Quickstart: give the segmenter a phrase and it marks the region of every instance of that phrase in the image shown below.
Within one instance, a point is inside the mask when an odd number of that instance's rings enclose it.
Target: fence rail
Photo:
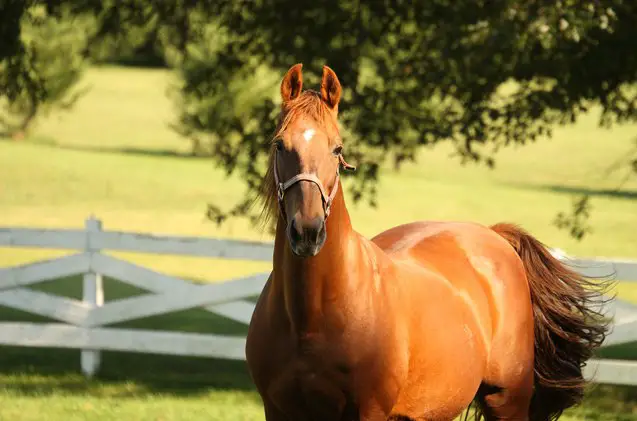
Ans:
[[[259,294],[270,273],[262,273],[211,284],[198,284],[176,277],[160,273],[127,261],[103,254],[102,250],[111,250],[263,261],[272,261],[273,244],[266,243],[191,237],[158,236],[102,230],[102,222],[92,217],[86,220],[85,230],[63,229],[0,228],[0,247],[33,247],[78,250],[76,254],[13,267],[0,268],[0,305],[53,319],[52,323],[0,322],[0,344],[29,347],[55,347],[81,349],[81,369],[86,376],[93,376],[100,367],[100,351],[107,350],[176,355],[210,357],[244,360],[245,336],[205,334],[108,327],[113,324],[197,307],[247,326],[254,309],[254,303],[246,299]],[[611,276],[620,281],[637,281],[637,261],[598,258],[592,259],[568,258],[559,249],[553,249],[554,254],[585,275],[599,278]],[[637,361],[592,359],[585,368],[585,375],[597,382],[604,383],[637,385]],[[613,317],[613,330],[603,346],[618,345],[637,341],[637,306],[614,298],[609,304],[607,314]],[[30,289],[31,284],[83,274],[83,290],[82,301]],[[105,302],[102,276],[107,276],[146,291],[146,294]]]

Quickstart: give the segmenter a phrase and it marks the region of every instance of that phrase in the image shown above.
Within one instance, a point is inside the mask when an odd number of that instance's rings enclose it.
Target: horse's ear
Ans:
[[[288,101],[292,100],[296,98],[300,95],[302,88],[303,83],[302,68],[302,63],[298,63],[290,68],[285,75],[282,81],[280,89],[282,99],[284,103]]]
[[[332,69],[327,66],[323,66],[323,70],[321,86],[320,90],[323,101],[332,109],[336,109],[340,100],[342,87],[335,73]]]

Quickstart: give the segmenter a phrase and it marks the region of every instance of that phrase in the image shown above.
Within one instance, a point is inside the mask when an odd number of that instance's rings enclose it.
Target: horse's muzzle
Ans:
[[[324,217],[317,217],[308,220],[297,217],[291,219],[289,223],[287,232],[290,245],[294,254],[300,257],[308,257],[315,256],[319,253],[325,242],[327,237]]]

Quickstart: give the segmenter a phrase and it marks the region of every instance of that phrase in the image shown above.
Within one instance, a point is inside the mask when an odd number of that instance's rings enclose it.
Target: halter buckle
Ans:
[[[331,207],[332,201],[329,197],[324,203],[324,207],[325,219],[329,216]]]

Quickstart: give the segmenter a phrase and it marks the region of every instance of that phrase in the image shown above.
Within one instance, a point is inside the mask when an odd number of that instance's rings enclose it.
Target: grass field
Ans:
[[[205,207],[211,199],[233,202],[241,198],[242,190],[236,178],[227,178],[207,160],[185,157],[189,144],[168,130],[173,108],[164,95],[169,76],[163,71],[104,68],[90,70],[86,80],[93,88],[70,113],[56,114],[42,120],[26,141],[0,141],[0,226],[81,227],[86,217],[93,213],[104,222],[104,228],[144,232],[270,240],[266,234],[254,231],[243,219],[219,228],[204,219]],[[575,255],[637,258],[637,179],[629,180],[618,194],[614,190],[625,175],[619,171],[606,176],[605,169],[631,149],[637,126],[628,126],[609,131],[597,129],[595,116],[587,117],[575,126],[557,130],[553,139],[500,153],[496,170],[472,166],[463,167],[448,157],[450,150],[446,145],[423,151],[420,162],[384,176],[379,191],[379,207],[349,206],[355,228],[367,235],[413,219],[456,219],[491,223],[504,220],[520,223],[545,242]],[[106,353],[99,377],[87,382],[78,374],[79,356],[77,351],[41,350],[0,347],[0,420],[136,420],[169,421],[216,419],[262,420],[261,408],[242,363],[202,359]],[[269,269],[269,264],[123,253],[118,255],[152,268],[196,280],[215,281]],[[572,420],[637,420],[637,390],[628,388],[596,387],[582,408],[568,413]],[[239,334],[245,332],[245,327],[209,317],[204,311],[193,310],[132,322],[125,326]],[[556,213],[569,207],[572,193],[589,192],[593,195],[593,235],[578,243],[550,224]],[[0,268],[64,253],[54,250],[0,249]],[[79,296],[80,279],[70,278],[36,287],[68,296]],[[107,300],[137,292],[114,280],[106,280]],[[0,308],[0,320],[35,320],[29,315]],[[637,302],[637,287],[620,283],[618,296]],[[625,348],[606,351],[615,357],[627,356]]]

